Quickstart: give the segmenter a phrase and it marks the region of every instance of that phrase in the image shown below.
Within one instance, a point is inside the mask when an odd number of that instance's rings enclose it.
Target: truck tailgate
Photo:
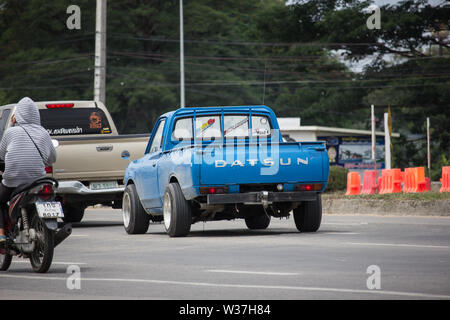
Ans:
[[[57,149],[57,160],[53,166],[53,175],[56,179],[67,180],[73,179],[80,180],[91,180],[95,179],[99,181],[108,180],[122,179],[128,161],[122,159],[121,156],[122,151],[127,150],[131,154],[130,161],[142,157],[144,154],[148,139],[148,134],[144,135],[121,135],[112,137],[92,138],[65,138],[59,139],[60,145]]]
[[[323,171],[323,165],[328,159],[326,150],[321,142],[312,142],[310,143],[285,143],[273,144],[268,147],[255,144],[225,145],[218,145],[205,147],[196,150],[197,154],[201,154],[202,160],[200,167],[200,184],[205,185],[242,184],[265,183],[279,183],[318,182],[322,181],[328,177],[328,173]]]

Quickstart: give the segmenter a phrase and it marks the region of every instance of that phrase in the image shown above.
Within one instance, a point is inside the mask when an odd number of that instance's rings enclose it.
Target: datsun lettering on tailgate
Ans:
[[[125,172],[124,180],[123,213],[124,226],[128,234],[146,233],[151,222],[163,222],[168,235],[172,237],[185,236],[189,233],[192,224],[201,221],[244,219],[248,229],[264,229],[269,226],[271,217],[283,218],[293,214],[297,230],[304,232],[315,232],[320,228],[322,214],[321,193],[326,188],[329,172],[329,162],[324,141],[302,142],[283,142],[274,112],[266,106],[183,108],[160,116],[152,132],[144,156],[130,163]]]

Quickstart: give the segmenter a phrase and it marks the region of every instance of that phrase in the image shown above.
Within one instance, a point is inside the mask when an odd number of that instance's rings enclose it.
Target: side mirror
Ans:
[[[130,159],[130,155],[129,151],[125,150],[123,152],[122,150],[121,157],[121,158],[125,160],[129,160]]]
[[[59,147],[59,145],[60,145],[58,140],[54,139],[51,140],[53,145],[55,149]]]

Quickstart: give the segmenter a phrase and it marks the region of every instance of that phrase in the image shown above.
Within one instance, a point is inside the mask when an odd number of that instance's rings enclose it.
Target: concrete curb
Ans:
[[[358,199],[324,199],[323,197],[322,202],[323,214],[360,214],[383,215],[414,216],[450,216],[450,200],[437,200],[433,201],[415,200],[380,200]]]

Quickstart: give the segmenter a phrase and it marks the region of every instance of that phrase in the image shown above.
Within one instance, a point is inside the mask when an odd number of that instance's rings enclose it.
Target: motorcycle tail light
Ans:
[[[45,168],[45,172],[48,174],[53,173],[53,167],[51,166],[46,166]]]
[[[43,200],[47,200],[52,196],[53,192],[53,186],[49,184],[45,184],[47,185],[43,185],[42,189],[39,193],[39,197]]]

